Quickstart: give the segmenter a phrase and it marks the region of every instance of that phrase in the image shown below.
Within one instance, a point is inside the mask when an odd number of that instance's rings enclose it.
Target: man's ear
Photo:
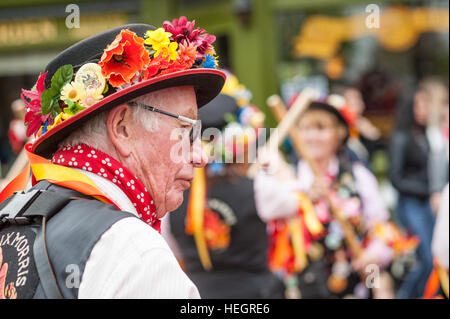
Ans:
[[[132,128],[133,126],[133,116],[131,108],[127,104],[122,104],[112,109],[109,113],[106,121],[107,131],[111,142],[122,156],[127,157],[131,154],[132,150],[133,142],[132,144],[133,134]]]

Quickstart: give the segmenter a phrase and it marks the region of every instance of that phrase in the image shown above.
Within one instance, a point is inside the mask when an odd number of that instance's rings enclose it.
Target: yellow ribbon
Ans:
[[[194,168],[194,176],[191,187],[189,200],[186,227],[188,233],[193,233],[198,253],[203,267],[206,271],[212,269],[212,264],[207,246],[203,227],[206,196],[206,180],[204,168]]]
[[[312,203],[306,195],[300,192],[296,192],[299,199],[300,207],[303,213],[304,221],[307,228],[311,235],[316,236],[320,234],[324,231],[324,227],[318,219],[315,212],[314,207]]]
[[[312,236],[318,235],[324,231],[324,227],[320,222],[315,214],[314,207],[312,203],[307,196],[300,192],[296,192],[299,200],[299,206],[302,212],[302,216],[293,217],[287,220],[287,225],[291,239],[295,263],[295,269],[300,272],[307,267],[308,263],[304,238],[304,225]]]
[[[48,160],[42,157],[37,155],[32,152],[32,144],[25,145],[25,149],[29,162],[20,174],[12,180],[0,193],[0,202],[9,197],[15,192],[24,190],[29,180],[31,172],[36,181],[47,180],[51,183],[64,187],[75,190],[83,194],[91,196],[105,203],[113,204],[118,207],[113,200],[108,198],[87,176],[73,169],[66,167],[54,164]]]
[[[443,291],[447,298],[449,298],[449,276],[448,271],[441,266],[436,261],[435,265],[438,273],[438,275],[441,285],[441,287]]]
[[[292,217],[287,221],[287,225],[291,238],[294,255],[295,265],[295,269],[300,272],[308,265],[304,240],[303,224],[301,218],[298,216]]]
[[[69,183],[77,183],[79,186],[84,184],[84,188],[90,190],[89,195],[90,195],[99,200],[106,203],[110,203],[111,201],[107,199],[105,195],[100,191],[93,181],[83,174],[71,168],[59,165],[53,164],[32,164],[31,169],[36,181],[45,180],[52,182],[56,182],[57,184],[64,183],[67,185]]]

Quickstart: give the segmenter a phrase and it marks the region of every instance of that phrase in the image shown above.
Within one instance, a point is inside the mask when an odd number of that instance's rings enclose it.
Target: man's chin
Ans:
[[[170,196],[170,200],[166,203],[167,212],[171,212],[176,210],[177,209],[182,205],[183,201],[183,196],[184,190],[178,190],[169,195]]]

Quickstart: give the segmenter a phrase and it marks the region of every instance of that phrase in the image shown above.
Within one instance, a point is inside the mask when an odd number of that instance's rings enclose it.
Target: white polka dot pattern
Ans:
[[[73,147],[65,147],[56,152],[52,158],[52,162],[59,165],[77,168],[94,173],[109,180],[118,186],[127,196],[136,208],[141,219],[160,232],[160,221],[156,215],[156,208],[153,200],[147,189],[137,177],[115,159],[108,155],[85,144],[81,144]]]

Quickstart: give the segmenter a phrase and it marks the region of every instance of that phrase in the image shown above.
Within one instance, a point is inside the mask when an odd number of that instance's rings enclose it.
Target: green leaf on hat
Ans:
[[[51,87],[56,89],[60,92],[64,86],[72,81],[74,71],[73,70],[73,66],[68,64],[63,66],[62,66],[56,71],[51,80]]]
[[[44,91],[41,96],[42,115],[46,115],[53,111],[52,110],[54,106],[55,103],[55,99],[54,99],[56,95],[59,95],[59,91],[58,91],[52,87],[51,88],[44,90]]]
[[[51,109],[52,115],[52,117],[55,118],[61,113],[61,109],[59,105],[59,94],[53,98],[52,111]]]
[[[47,89],[42,93],[41,98],[42,114],[45,115],[51,113],[52,118],[55,118],[61,111],[59,104],[60,93],[63,87],[67,84],[71,82],[73,77],[73,69],[72,65],[64,65],[59,68],[52,77],[51,82],[51,88]]]
[[[64,112],[70,115],[74,115],[85,109],[86,107],[83,106],[78,103],[68,100],[65,101],[65,103],[69,106],[65,108],[64,107]]]

